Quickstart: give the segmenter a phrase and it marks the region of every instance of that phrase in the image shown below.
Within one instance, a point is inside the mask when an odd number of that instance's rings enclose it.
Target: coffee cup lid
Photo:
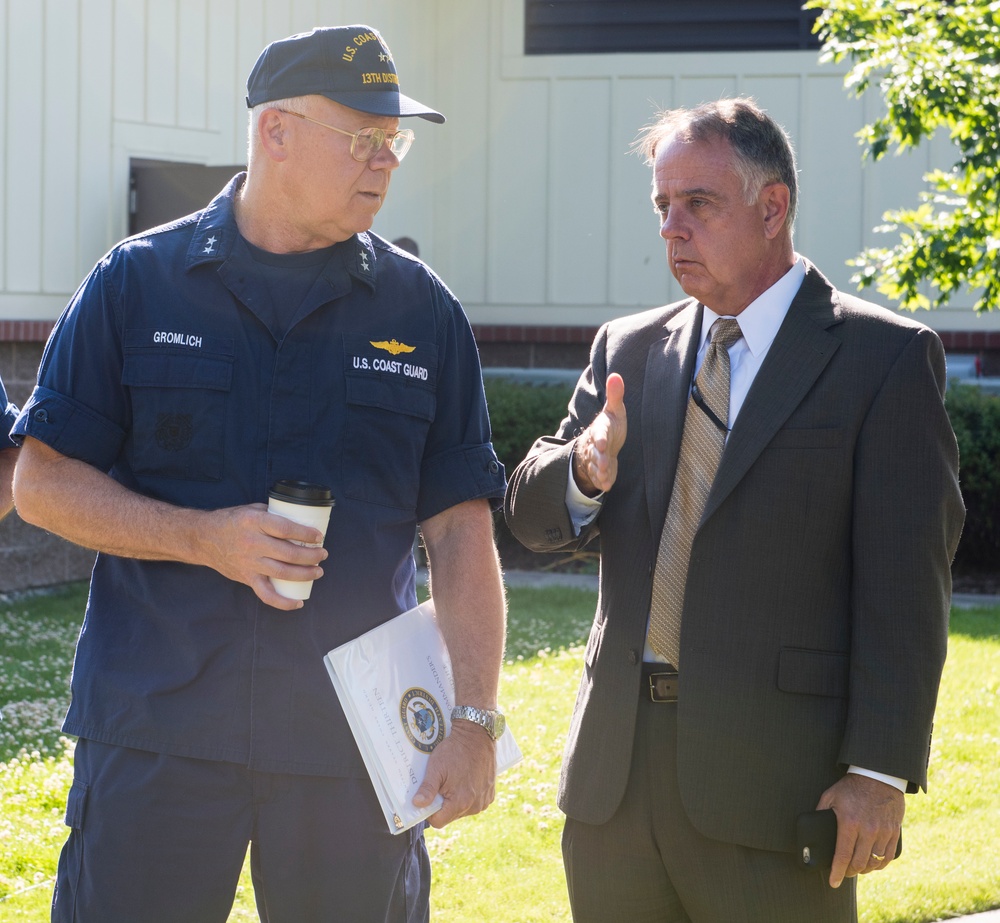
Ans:
[[[282,479],[276,482],[268,493],[270,497],[292,503],[315,506],[335,506],[335,499],[332,495],[330,488],[299,480]]]

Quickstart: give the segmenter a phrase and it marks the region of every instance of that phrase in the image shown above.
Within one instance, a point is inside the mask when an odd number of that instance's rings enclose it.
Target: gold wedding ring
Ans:
[[[871,854],[871,858],[878,862],[884,861],[886,855],[879,855],[873,852]]]

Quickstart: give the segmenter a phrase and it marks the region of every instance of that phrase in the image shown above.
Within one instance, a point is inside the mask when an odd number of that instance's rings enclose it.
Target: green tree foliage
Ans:
[[[877,87],[887,108],[885,114],[859,133],[872,159],[878,159],[891,149],[899,151],[914,147],[940,129],[948,131],[958,158],[950,170],[936,170],[924,176],[927,184],[917,208],[886,212],[881,230],[900,232],[900,242],[893,247],[867,249],[852,264],[859,268],[852,280],[863,287],[872,286],[907,309],[941,307],[964,285],[977,292],[976,311],[983,312],[1000,305],[1000,78],[1000,2],[996,0],[810,0],[804,6],[822,11],[816,26],[824,42],[823,60],[852,62],[844,84],[857,96]]]

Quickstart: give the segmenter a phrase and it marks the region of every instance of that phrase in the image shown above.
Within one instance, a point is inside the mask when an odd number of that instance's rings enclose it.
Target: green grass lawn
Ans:
[[[496,803],[484,814],[426,834],[433,863],[432,918],[443,923],[542,923],[569,922],[559,844],[562,821],[554,802],[562,749],[576,688],[584,642],[594,608],[596,594],[583,590],[514,588],[510,592],[510,633],[501,697],[525,760],[498,780]],[[996,832],[1000,827],[1000,773],[996,772],[1000,730],[1000,608],[954,611],[950,648],[938,711],[931,767],[930,794],[908,797],[905,854],[885,872],[863,878],[859,889],[862,923],[921,923],[1000,906],[1000,868],[996,860]],[[71,751],[60,740],[58,724],[65,707],[70,660],[86,595],[85,587],[75,586],[57,592],[0,603],[0,746],[0,923],[47,920],[54,869],[65,832],[61,816],[71,777]],[[249,875],[245,873],[230,922],[256,921]]]

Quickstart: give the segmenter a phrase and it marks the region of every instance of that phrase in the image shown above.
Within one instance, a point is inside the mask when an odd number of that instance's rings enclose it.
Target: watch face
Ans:
[[[480,725],[487,731],[492,739],[496,740],[505,732],[506,722],[504,715],[499,710],[484,710],[469,706],[458,706],[453,709],[452,718],[464,719]]]

